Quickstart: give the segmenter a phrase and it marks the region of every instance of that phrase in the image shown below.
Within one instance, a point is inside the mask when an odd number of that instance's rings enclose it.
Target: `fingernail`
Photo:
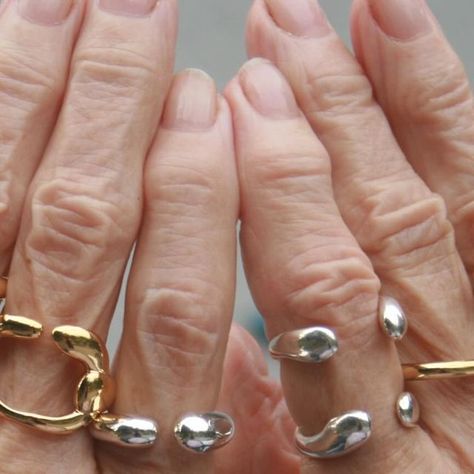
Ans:
[[[206,73],[200,70],[193,69],[189,69],[177,75],[174,80],[168,97],[162,124],[167,128],[178,129],[185,131],[202,130],[209,128],[215,123],[217,114],[217,95],[215,83]]]
[[[269,11],[277,25],[288,32],[296,36],[310,37],[313,36],[323,36],[330,32],[331,28],[322,9],[316,0],[266,0]]]
[[[273,64],[263,59],[257,58],[247,63],[242,69],[239,75],[240,83],[245,95],[252,106],[262,115],[272,118],[290,118],[299,115],[299,110],[291,88],[282,74]]]
[[[31,22],[46,25],[56,25],[65,21],[69,15],[73,4],[73,0],[18,0],[18,7],[20,14]]]
[[[387,35],[400,40],[409,40],[432,30],[432,23],[429,17],[427,3],[423,0],[369,0],[369,2],[373,17],[380,27]]]
[[[118,15],[133,16],[145,16],[150,14],[157,5],[157,0],[99,0],[99,7],[104,10]]]

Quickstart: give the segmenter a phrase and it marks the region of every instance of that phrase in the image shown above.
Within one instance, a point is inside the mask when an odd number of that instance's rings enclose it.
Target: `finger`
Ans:
[[[217,454],[217,473],[222,474],[299,474],[299,457],[296,453],[293,436],[295,428],[285,403],[280,385],[269,374],[262,351],[251,335],[241,327],[233,325],[230,335],[224,367],[224,373],[219,405],[219,409],[234,415],[237,428],[235,439],[228,448]]]
[[[200,413],[214,411],[218,397],[226,342],[232,314],[235,286],[236,244],[235,228],[238,214],[238,191],[233,150],[231,118],[225,101],[218,98],[214,82],[204,72],[189,70],[177,76],[170,93],[162,126],[146,166],[145,175],[146,204],[143,223],[131,273],[127,297],[124,333],[118,356],[116,372],[119,384],[115,410],[121,412],[137,411],[158,421],[160,428],[160,437],[153,449],[134,453],[133,460],[121,449],[103,446],[102,465],[127,466],[127,472],[148,473],[208,474],[214,471],[212,454],[198,455],[185,451],[174,438],[173,429],[179,417],[190,412]]]
[[[377,327],[376,316],[378,301],[379,282],[369,262],[341,218],[332,194],[330,161],[326,152],[299,111],[288,84],[271,64],[257,60],[247,65],[229,88],[227,94],[233,110],[241,187],[242,227],[241,240],[249,283],[256,303],[265,317],[270,338],[288,330],[319,325],[328,326],[337,333],[340,344],[340,353],[328,363],[316,368],[288,360],[282,364],[282,383],[290,412],[305,434],[316,434],[333,417],[350,410],[362,410],[370,413],[374,421],[373,439],[351,457],[351,465],[343,472],[388,472],[395,467],[391,449],[405,449],[407,467],[419,459],[419,450],[414,451],[411,446],[424,446],[422,452],[431,452],[430,443],[419,429],[405,433],[395,419],[393,406],[402,386],[398,356],[392,344],[388,343]],[[345,461],[324,463],[325,472],[340,472]],[[303,472],[317,472],[318,465],[312,462],[303,465]],[[371,387],[360,387],[362,380],[371,380]]]
[[[73,46],[83,14],[83,1],[74,2],[70,0],[37,2],[24,0],[20,2],[6,1],[0,7],[0,106],[2,121],[0,136],[0,236],[0,272],[4,275],[7,271],[18,230],[23,203],[29,183],[43,153],[55,122],[64,90]]]
[[[360,66],[328,23],[322,12],[313,0],[300,0],[297,4],[311,6],[307,15],[289,15],[289,4],[276,0],[267,0],[268,9],[262,0],[255,3],[249,24],[249,47],[252,52],[261,54],[275,61],[287,77],[307,118],[331,156],[336,199],[345,221],[363,249],[369,256],[384,286],[383,291],[400,298],[409,314],[420,315],[414,322],[409,337],[418,341],[409,357],[424,359],[434,357],[446,358],[446,346],[458,347],[458,353],[449,353],[451,358],[466,358],[465,344],[458,342],[469,332],[472,325],[470,291],[467,279],[454,244],[452,228],[446,218],[444,202],[428,188],[409,164],[397,144],[381,108],[373,99],[370,84]],[[444,332],[443,341],[434,336],[441,326]],[[311,29],[306,36],[301,36],[302,24]],[[435,280],[445,291],[433,291]],[[452,315],[449,322],[443,316],[448,313]],[[296,34],[289,35],[285,28]]]
[[[311,15],[293,16],[293,24],[287,22],[288,3],[268,0],[267,9],[261,1],[256,3],[249,24],[249,47],[275,60],[288,78],[305,114],[331,156],[336,199],[344,219],[366,254],[370,256],[374,268],[382,283],[382,291],[398,298],[410,316],[410,331],[400,347],[403,361],[469,358],[469,335],[472,329],[472,298],[470,286],[455,245],[452,227],[447,219],[444,201],[432,192],[411,167],[397,144],[381,108],[374,100],[370,83],[355,59],[347,50],[314,1],[301,0],[300,4],[311,5]],[[461,418],[447,419],[433,406],[453,402],[446,385],[425,387],[414,389],[422,404],[425,422],[427,413],[438,421],[435,432],[451,432],[450,442],[456,440]],[[465,400],[466,385],[456,396]],[[301,24],[311,29],[303,36],[300,31]],[[466,412],[460,409],[459,416],[465,417]]]
[[[135,238],[141,215],[141,194],[144,159],[155,133],[172,70],[176,19],[174,0],[162,0],[156,5],[147,0],[138,2],[106,1],[90,3],[73,59],[69,87],[52,141],[32,184],[27,200],[18,242],[13,258],[8,291],[8,311],[37,319],[45,325],[46,334],[34,348],[19,346],[9,349],[8,358],[2,357],[2,395],[13,404],[27,410],[59,414],[71,409],[71,395],[79,379],[74,377],[77,372],[62,361],[48,336],[51,327],[60,324],[77,324],[105,337],[130,249]],[[56,450],[57,437],[44,437],[9,424],[4,427],[8,432],[0,448],[6,450],[20,440],[51,466],[63,465],[62,453]],[[71,436],[63,449],[74,449],[68,462],[71,469],[92,469],[93,458],[86,455],[91,444],[82,430],[77,436]],[[24,373],[36,374],[25,379]],[[18,380],[14,385],[4,380]]]
[[[474,251],[472,247],[472,227],[474,212],[474,172],[474,101],[467,76],[460,60],[451,48],[425,2],[419,0],[412,2],[368,1],[357,1],[354,5],[352,24],[357,56],[362,63],[374,87],[377,98],[389,120],[396,136],[412,166],[431,188],[443,196],[447,205],[449,217],[454,226],[458,247],[472,282],[474,269]]]

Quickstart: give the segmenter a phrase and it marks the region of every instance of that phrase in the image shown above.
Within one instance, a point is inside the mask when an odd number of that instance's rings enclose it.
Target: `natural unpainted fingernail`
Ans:
[[[310,37],[313,36],[317,37],[326,35],[332,30],[324,13],[317,0],[266,0],[267,6],[271,15],[279,27],[296,36]]]
[[[20,14],[31,22],[46,25],[56,25],[65,21],[69,15],[73,6],[74,0],[18,0],[18,7]]]
[[[380,27],[387,35],[400,40],[409,40],[432,30],[433,25],[430,18],[428,8],[425,0],[369,0],[369,2],[373,17]]]
[[[245,95],[252,106],[261,114],[268,117],[278,119],[290,118],[299,115],[299,110],[293,93],[288,83],[280,71],[271,63],[263,59],[257,58],[248,62],[241,70],[239,74],[240,82]]]
[[[157,5],[157,0],[99,0],[99,7],[102,9],[115,14],[129,16],[145,16],[150,14]]]
[[[215,84],[211,77],[201,70],[192,69],[188,69],[177,75],[174,81],[170,92],[168,98],[163,119],[163,124],[166,128],[177,129],[187,131],[207,129],[215,123],[217,114],[217,93]]]

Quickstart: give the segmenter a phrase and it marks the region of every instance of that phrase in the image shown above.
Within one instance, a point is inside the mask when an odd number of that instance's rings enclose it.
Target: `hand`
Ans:
[[[320,325],[335,329],[341,345],[336,358],[316,368],[288,361],[282,364],[283,389],[293,418],[306,434],[318,433],[330,418],[352,409],[368,410],[374,421],[371,441],[350,455],[327,462],[303,459],[301,473],[474,473],[474,459],[470,445],[474,434],[472,408],[473,385],[470,379],[409,383],[405,387],[415,394],[421,406],[420,426],[410,430],[400,426],[395,414],[395,401],[404,388],[400,363],[473,359],[473,304],[472,295],[474,252],[472,247],[473,203],[474,109],[472,95],[462,65],[442,35],[439,26],[423,1],[355,0],[352,18],[352,34],[356,57],[349,53],[313,0],[255,0],[250,16],[247,39],[251,56],[261,56],[274,62],[284,75],[269,63],[258,59],[246,65],[225,92],[233,112],[241,193],[242,243],[244,261],[253,296],[265,318],[270,338],[290,329]],[[408,315],[410,328],[406,339],[397,347],[382,334],[377,323],[379,292],[398,298]],[[247,474],[278,472],[278,463],[263,470],[249,460]],[[273,442],[279,444],[278,420]]]
[[[1,273],[9,275],[6,312],[27,316],[44,324],[45,332],[36,343],[2,338],[0,399],[15,408],[55,416],[70,412],[74,391],[83,369],[69,363],[53,344],[50,329],[63,324],[79,325],[105,338],[117,299],[122,277],[134,240],[138,239],[128,287],[124,332],[114,372],[117,383],[117,395],[112,412],[150,417],[160,422],[159,440],[152,449],[132,450],[94,441],[84,428],[64,438],[40,432],[0,419],[1,473],[181,473],[211,473],[213,456],[196,457],[179,448],[172,431],[177,418],[188,411],[208,411],[215,408],[233,305],[236,249],[235,228],[238,212],[238,193],[229,110],[223,98],[218,98],[213,81],[202,72],[188,71],[174,79],[158,135],[157,129],[172,76],[177,17],[175,0],[120,1],[80,2],[35,1],[3,2],[0,18],[0,107],[3,117],[0,146],[1,246]],[[245,355],[229,358],[250,367],[254,348],[237,329],[231,346]]]

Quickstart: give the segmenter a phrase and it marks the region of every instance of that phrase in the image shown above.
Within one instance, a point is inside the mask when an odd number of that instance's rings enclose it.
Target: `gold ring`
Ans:
[[[115,398],[115,384],[110,374],[107,350],[100,338],[91,331],[75,326],[60,326],[53,329],[52,336],[59,349],[67,355],[81,362],[87,370],[78,384],[75,400],[75,409],[66,415],[55,417],[26,412],[14,409],[0,400],[0,415],[9,420],[46,432],[56,434],[69,434],[79,429],[90,425],[90,432],[95,438],[125,446],[139,447],[152,445],[156,440],[158,431],[155,421],[144,418],[119,416],[107,412]],[[0,316],[0,337],[10,337],[31,340],[39,337],[42,333],[42,325],[36,321],[22,316],[7,315],[2,312]],[[5,299],[7,278],[0,277],[0,299]]]
[[[458,378],[474,376],[474,360],[467,360],[463,361],[435,362],[420,364],[403,364],[402,368],[405,381],[411,381],[437,379]]]

